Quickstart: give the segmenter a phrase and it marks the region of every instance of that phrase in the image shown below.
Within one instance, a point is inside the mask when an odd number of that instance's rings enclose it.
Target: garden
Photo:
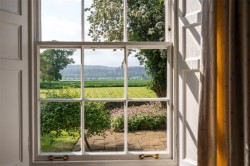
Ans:
[[[68,152],[77,151],[75,147],[78,144],[81,137],[81,104],[78,102],[41,102],[41,152]],[[94,145],[94,141],[100,141],[106,138],[106,145],[108,140],[110,142],[109,150],[100,148],[99,151],[110,151],[114,147],[122,146],[123,142],[122,142],[124,131],[124,103],[120,102],[85,102],[84,109],[85,134],[84,136],[86,151],[94,151],[99,150]],[[128,113],[128,133],[134,133],[140,131],[166,131],[166,111],[160,102],[129,102],[127,111]],[[46,98],[80,98],[80,93],[79,82],[75,81],[56,81],[46,85],[42,84],[41,97]],[[119,80],[117,83],[113,82],[118,87],[110,87],[110,81],[96,81],[91,84],[86,84],[89,86],[84,90],[88,97],[98,98],[104,96],[113,98],[123,96],[123,87],[119,87]],[[145,81],[138,81],[134,81],[132,85],[130,83],[131,95],[134,97],[140,97],[145,96],[154,98],[156,94],[145,86]],[[111,140],[112,133],[120,135],[119,140]],[[137,87],[131,87],[135,85],[136,83]],[[97,137],[100,139],[93,139]]]

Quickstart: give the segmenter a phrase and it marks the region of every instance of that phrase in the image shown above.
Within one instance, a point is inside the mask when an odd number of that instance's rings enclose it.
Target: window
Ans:
[[[169,1],[154,1],[150,2],[143,0],[135,2],[128,0],[85,1],[77,0],[41,0],[39,17],[41,21],[40,31],[42,35],[35,45],[36,51],[36,91],[37,97],[35,115],[34,157],[36,161],[59,160],[81,161],[100,160],[139,160],[141,155],[160,155],[160,159],[173,160],[173,136],[172,83],[172,67],[171,42],[167,42],[168,36],[166,23],[170,16],[164,12],[170,10]]]

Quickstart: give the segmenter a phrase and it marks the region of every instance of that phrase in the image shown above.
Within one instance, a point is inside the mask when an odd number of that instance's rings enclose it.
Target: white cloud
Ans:
[[[45,41],[57,40],[60,41],[81,41],[81,6],[80,4],[81,0],[42,0],[42,40]],[[111,49],[101,49],[94,51],[89,49],[85,51],[85,65],[100,65],[107,66],[120,67],[122,63],[124,57],[124,51],[118,50],[115,52]],[[85,19],[85,41],[92,41],[90,36],[87,35],[89,30],[90,25],[87,20],[87,16],[91,13],[87,12],[86,11],[84,21]],[[139,64],[137,58],[129,57],[129,66],[138,66]],[[75,60],[76,64],[80,64],[80,52],[78,49],[73,56],[74,61]],[[92,2],[92,0],[85,0],[85,7],[90,5]]]
[[[43,16],[42,19],[42,40],[45,41],[57,40],[60,41],[80,41],[81,39],[81,25],[75,22],[63,19],[64,18],[59,18],[61,19],[51,16]]]
[[[82,0],[53,0],[53,2],[58,3],[78,3]],[[50,0],[50,1],[51,1],[52,0]]]

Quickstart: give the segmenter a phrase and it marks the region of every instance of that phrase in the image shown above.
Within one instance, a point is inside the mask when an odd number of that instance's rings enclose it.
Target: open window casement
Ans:
[[[192,166],[197,165],[197,144],[198,126],[199,104],[200,71],[201,45],[201,14],[202,0],[178,0],[178,15],[176,16],[178,23],[178,39],[177,37],[178,49],[176,53],[178,60],[178,102],[178,124],[179,130],[178,134],[179,140],[178,146],[179,144],[179,165],[184,166]]]

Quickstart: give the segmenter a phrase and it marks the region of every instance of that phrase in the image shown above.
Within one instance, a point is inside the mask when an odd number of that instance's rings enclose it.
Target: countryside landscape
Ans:
[[[94,102],[89,99],[102,98],[110,99],[117,98],[155,98],[166,97],[167,54],[166,49],[127,49],[128,55],[128,89],[124,88],[124,70],[123,66],[124,62],[125,48],[120,49],[84,48],[83,50],[77,49],[41,49],[40,54],[40,98],[42,98],[40,105],[40,118],[41,152],[69,152],[82,150],[95,152],[120,151],[124,150],[124,112],[127,111],[128,115],[128,149],[132,151],[154,151],[166,149],[166,123],[167,119],[166,110],[166,102],[147,102],[142,100],[125,103],[123,102]],[[122,1],[86,1],[84,10],[84,29],[86,31],[82,37],[84,41],[97,42],[131,41],[132,42],[165,42],[165,6],[164,1],[139,1],[128,1],[128,26],[124,26],[123,9]],[[54,28],[49,28],[43,31],[43,39],[57,41],[78,41],[80,36],[79,34],[74,37],[69,35],[76,32],[78,28],[72,30],[68,30],[60,34],[61,39],[54,35],[56,31],[45,37],[46,31],[54,30]],[[63,102],[57,99],[58,102],[44,101],[51,98],[62,99],[72,99],[71,102]],[[83,102],[75,100],[84,97],[90,100],[83,103]],[[81,122],[84,122],[85,130],[81,133]],[[78,147],[84,139],[84,150]],[[84,87],[81,87],[81,75],[84,79]],[[81,73],[81,62],[83,62],[84,73]],[[75,12],[62,12],[69,15]],[[124,95],[125,90],[127,90],[128,97]],[[47,24],[42,19],[42,25]],[[60,17],[60,19],[65,19],[68,17]],[[48,6],[45,10],[50,7],[51,1]],[[127,30],[127,36],[123,34]],[[85,58],[81,61],[81,55]],[[80,114],[84,109],[84,115]],[[151,144],[145,138],[150,140]],[[64,25],[72,25],[68,23]],[[68,26],[61,26],[60,28]]]
[[[81,108],[79,103],[63,103],[45,102],[41,104],[41,111],[42,115],[41,120],[41,129],[42,133],[41,142],[41,152],[57,152],[78,151],[77,143],[79,147],[80,133],[80,112]],[[85,104],[85,108],[86,146],[86,151],[116,151],[123,150],[124,114],[124,103],[120,102],[89,102]],[[124,98],[124,70],[119,67],[95,66],[84,66],[84,80],[84,98]],[[131,102],[128,107],[129,123],[128,125],[130,134],[140,131],[155,130],[162,130],[162,137],[164,137],[164,131],[166,128],[166,112],[161,108],[160,103],[154,102]],[[80,98],[81,94],[81,86],[80,77],[81,69],[80,65],[69,65],[59,72],[61,73],[62,79],[57,81],[45,81],[40,83],[40,98]],[[147,74],[145,68],[141,66],[128,67],[128,73],[129,77],[128,84],[128,96],[131,98],[156,98],[157,96],[155,92],[149,89],[150,78]],[[110,144],[103,146],[94,144],[95,137],[106,139]],[[136,149],[132,141],[130,150],[143,150],[143,147]],[[116,136],[114,140],[108,140],[114,137],[114,132]]]

